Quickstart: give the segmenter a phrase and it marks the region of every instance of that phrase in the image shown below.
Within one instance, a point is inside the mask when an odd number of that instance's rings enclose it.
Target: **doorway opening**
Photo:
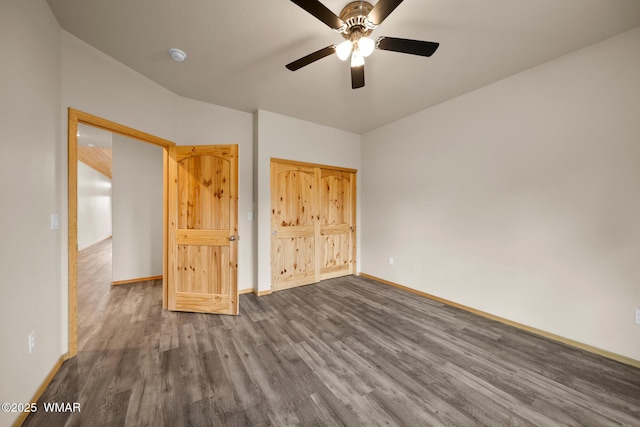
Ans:
[[[77,313],[78,269],[78,125],[85,125],[161,147],[163,152],[162,162],[163,166],[162,179],[163,183],[162,222],[162,262],[163,308],[167,308],[167,276],[168,265],[167,261],[168,223],[168,175],[170,150],[175,149],[175,143],[96,116],[73,109],[69,109],[68,114],[68,255],[68,348],[67,359],[75,356],[78,351],[78,324]]]

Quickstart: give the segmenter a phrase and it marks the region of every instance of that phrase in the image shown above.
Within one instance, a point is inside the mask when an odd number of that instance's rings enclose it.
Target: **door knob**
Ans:
[[[236,240],[236,236],[233,235],[229,237],[230,242],[231,241],[235,241]]]

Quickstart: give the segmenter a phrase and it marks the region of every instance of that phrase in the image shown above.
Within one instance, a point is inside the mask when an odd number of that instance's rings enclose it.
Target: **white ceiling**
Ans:
[[[382,35],[440,42],[439,50],[430,58],[377,50],[365,62],[365,88],[351,90],[349,64],[332,55],[295,72],[285,69],[286,64],[319,49],[343,41],[340,35],[288,0],[48,0],[50,7],[65,30],[179,95],[247,112],[263,109],[357,133],[365,132],[640,25],[640,0],[405,0],[373,33],[372,38]],[[172,61],[167,52],[172,46],[184,50],[189,57],[182,64]],[[324,4],[337,15],[348,0],[325,0]]]

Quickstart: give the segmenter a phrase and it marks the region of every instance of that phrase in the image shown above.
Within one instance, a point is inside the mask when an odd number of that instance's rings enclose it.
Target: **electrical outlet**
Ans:
[[[635,323],[639,325],[640,325],[640,309],[635,309]]]
[[[35,346],[35,331],[33,331],[29,334],[28,339],[28,353],[31,354],[33,353]]]
[[[388,261],[390,265],[393,265],[394,263],[394,259],[393,257],[389,257],[389,260]]]

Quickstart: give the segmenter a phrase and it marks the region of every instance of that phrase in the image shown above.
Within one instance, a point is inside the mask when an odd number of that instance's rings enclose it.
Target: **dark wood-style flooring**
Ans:
[[[102,253],[110,252],[108,241],[82,256],[89,257],[91,278],[79,288],[79,324],[80,350],[77,357],[65,362],[41,398],[41,402],[80,402],[81,413],[50,413],[39,411],[28,418],[25,426],[315,426],[319,425],[376,426],[640,426],[640,370],[509,327],[358,276],[335,279],[264,296],[242,295],[239,317],[169,312],[161,310],[161,285],[148,282],[111,287],[102,274],[109,271]]]

